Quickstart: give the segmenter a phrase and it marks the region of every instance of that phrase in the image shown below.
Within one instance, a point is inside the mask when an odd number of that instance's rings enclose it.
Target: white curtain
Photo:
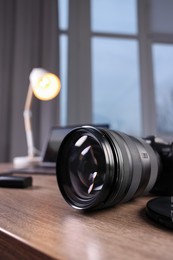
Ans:
[[[27,154],[26,140],[23,119],[23,111],[29,83],[29,75],[33,67],[42,67],[58,75],[59,75],[59,58],[58,27],[58,15],[57,0],[0,0],[0,161],[11,161],[13,157]],[[50,126],[57,124],[59,119],[59,97],[52,101],[42,102],[35,99],[32,106],[33,116],[33,125],[35,146],[41,148],[43,144]]]

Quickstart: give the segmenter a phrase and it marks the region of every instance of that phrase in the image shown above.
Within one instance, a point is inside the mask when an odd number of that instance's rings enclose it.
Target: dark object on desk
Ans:
[[[171,202],[171,197],[158,197],[160,198],[156,198],[149,201],[146,206],[146,213],[151,219],[157,223],[162,225],[170,229],[173,229],[173,199]]]
[[[141,139],[127,135],[124,133],[101,128],[87,127],[82,127],[72,130],[64,139],[60,147],[57,159],[57,179],[60,190],[65,200],[73,207],[78,209],[89,210],[100,209],[113,206],[119,203],[128,201],[135,197],[144,195],[150,192],[162,196],[169,196],[173,195],[173,145],[166,142],[153,136]]]
[[[26,188],[32,186],[32,177],[14,176],[0,176],[0,187],[9,188]]]

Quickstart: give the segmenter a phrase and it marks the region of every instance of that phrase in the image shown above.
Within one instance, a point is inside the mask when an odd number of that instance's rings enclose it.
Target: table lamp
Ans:
[[[61,86],[59,78],[54,74],[50,73],[44,69],[40,68],[35,68],[31,71],[29,79],[30,81],[23,115],[24,117],[24,123],[26,135],[27,147],[28,151],[28,155],[24,157],[18,157],[14,158],[13,163],[16,165],[30,165],[38,163],[41,159],[41,157],[35,155],[38,154],[37,150],[34,146],[32,127],[31,120],[32,115],[31,108],[32,101],[33,97],[33,94],[40,100],[46,101],[54,98],[59,94]]]

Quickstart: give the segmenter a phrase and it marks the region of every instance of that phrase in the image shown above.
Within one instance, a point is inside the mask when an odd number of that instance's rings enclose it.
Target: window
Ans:
[[[156,43],[154,44],[153,45],[153,65],[154,71],[155,93],[156,107],[157,115],[156,113],[157,119],[157,132],[164,134],[169,134],[173,132],[173,44],[162,44]]]
[[[82,122],[89,123],[109,123],[111,128],[133,134],[142,136],[148,134],[173,135],[172,119],[173,103],[173,26],[172,28],[173,18],[171,10],[173,10],[173,1],[169,0],[121,0],[89,0],[75,0],[71,1],[65,0],[59,0],[60,20],[60,32],[61,76],[62,85],[61,98],[61,124],[67,124],[72,123],[77,124]]]
[[[124,1],[112,0],[108,1],[104,0],[95,0],[91,2],[91,11],[92,49],[92,105],[93,109],[92,114],[93,123],[109,123],[111,128],[134,134],[141,134],[141,118],[140,95],[139,72],[139,54],[137,36],[137,5],[135,0]]]
[[[137,7],[136,0],[121,1],[117,0],[92,0],[91,3],[91,26],[92,32],[98,32],[103,33],[101,32],[110,33],[131,34],[136,34],[137,32]]]
[[[92,83],[93,115],[93,123],[109,123],[111,128],[134,134],[141,134],[141,124],[140,120],[141,116],[140,99],[139,76],[138,51],[138,44],[136,40],[130,40],[111,38],[93,37],[92,42],[92,67],[93,79]]]
[[[156,118],[156,132],[162,135],[173,135],[173,29],[172,25],[173,21],[173,18],[171,10],[173,9],[173,1],[169,0],[164,1],[158,0],[152,0],[150,3],[150,28],[152,43],[152,56],[153,74],[155,94]]]

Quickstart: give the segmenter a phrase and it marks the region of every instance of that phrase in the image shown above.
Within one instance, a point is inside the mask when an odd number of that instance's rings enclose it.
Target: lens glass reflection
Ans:
[[[69,168],[70,180],[75,193],[82,198],[87,198],[96,194],[102,189],[105,177],[105,171],[106,166],[104,154],[102,149],[98,142],[90,136],[84,135],[76,140],[71,147],[69,157]]]

